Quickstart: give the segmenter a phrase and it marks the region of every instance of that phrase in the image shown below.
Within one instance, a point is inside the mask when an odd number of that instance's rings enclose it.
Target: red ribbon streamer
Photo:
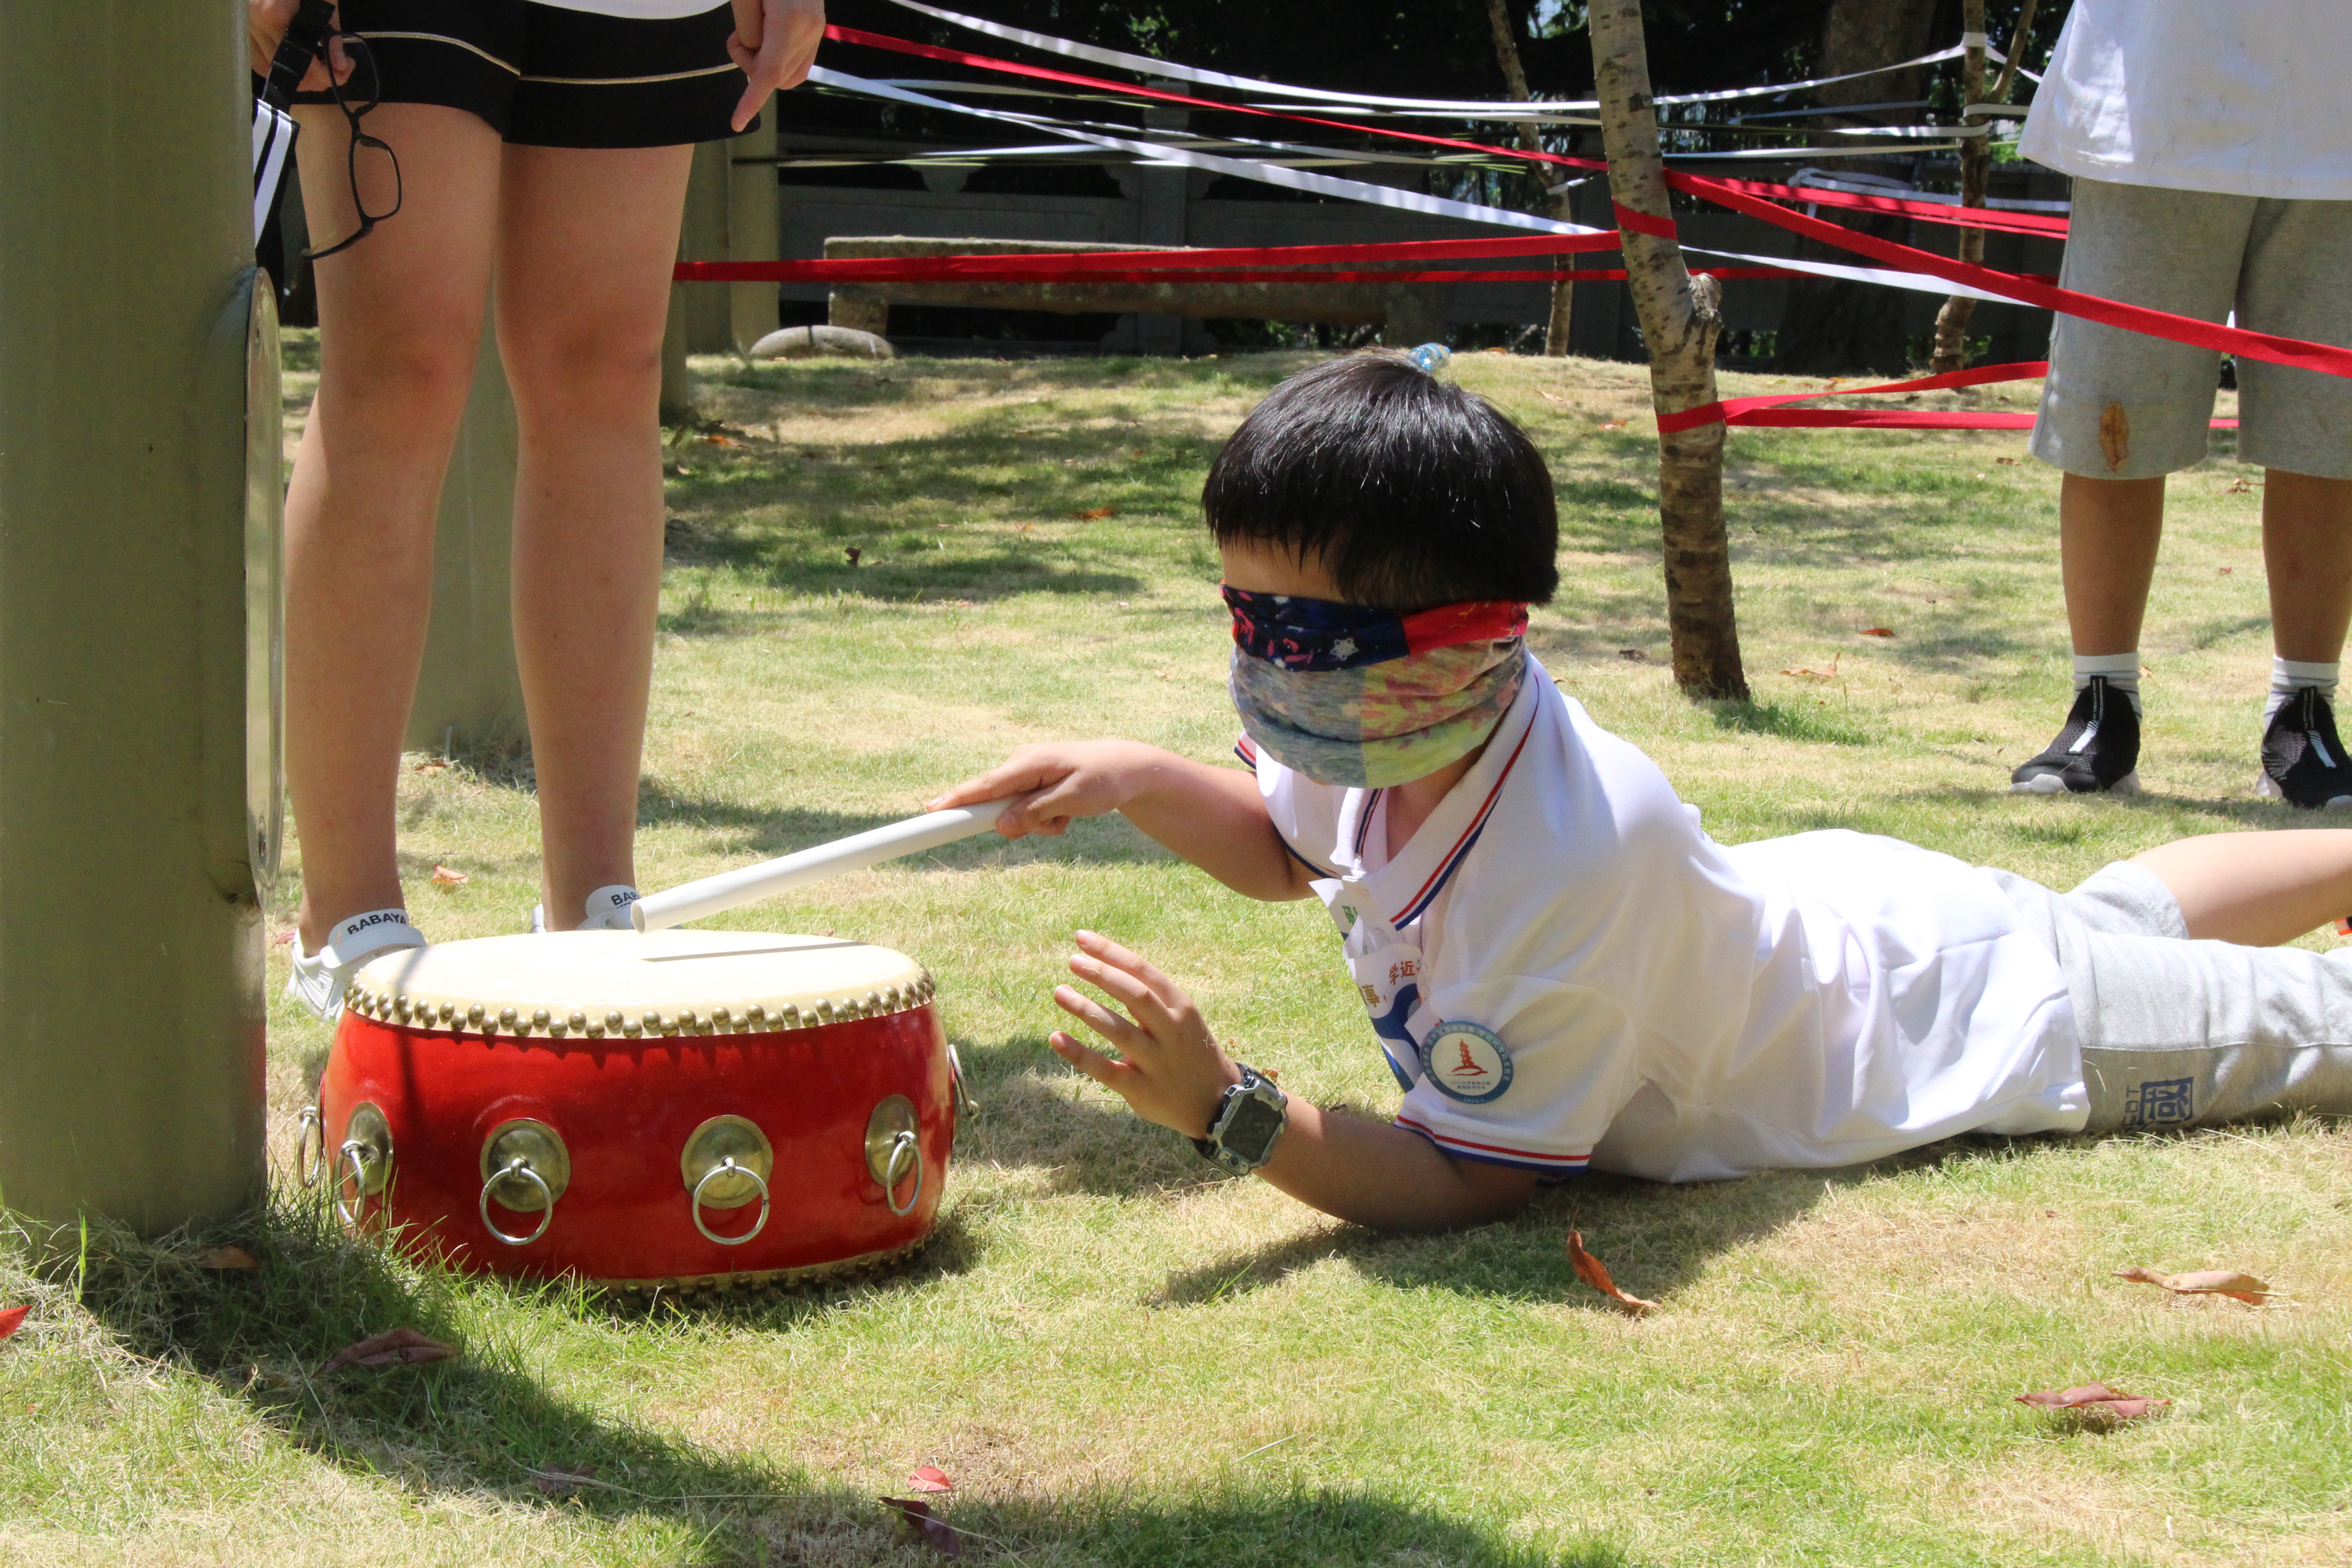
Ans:
[[[1941,429],[2021,429],[2032,427],[2037,416],[2015,411],[1849,409],[1799,409],[1784,405],[1822,397],[1912,393],[2033,379],[2047,374],[2048,362],[2020,362],[1874,385],[1809,393],[1728,399],[1657,417],[1661,435],[1720,422],[1734,426],[1780,427],[1895,427]],[[2236,419],[2214,419],[2213,428],[2235,428]]]
[[[1961,226],[1973,226],[2063,240],[2069,230],[2069,220],[2057,216],[1980,208],[1962,208],[1925,202],[1719,177],[1717,183],[1725,188],[1768,198],[1893,215]]]
[[[1103,272],[1189,272],[1211,268],[1443,258],[1456,257],[1571,254],[1618,248],[1614,232],[1586,236],[1563,235],[1306,246],[1055,253],[969,254],[934,257],[847,258],[746,262],[688,262],[677,264],[673,276],[679,281],[1037,281]]]
[[[1225,112],[1232,112],[1360,132],[1366,132],[1401,140],[1465,151],[1475,151],[1594,170],[1606,168],[1605,163],[1555,154],[1494,148],[1482,143],[1385,128],[1378,128],[1184,95],[1160,89],[1032,66],[828,24],[824,36],[837,41],[1011,74]]]
[[[1746,195],[1721,181],[1669,171],[1664,178],[1671,187],[1906,270],[1964,284],[2033,306],[2175,342],[2338,376],[2352,376],[2352,350],[2235,328],[2088,295],[1865,235]]]
[[[1668,186],[1914,273],[1964,283],[2020,302],[2176,342],[2339,376],[2352,376],[2352,351],[2212,323],[2064,289],[2020,275],[1947,258],[1787,210],[1740,188],[1750,184],[1668,171]],[[1285,120],[1528,161],[1593,170],[1606,169],[1606,163],[1270,110],[1182,95],[829,26],[826,36],[845,42],[1003,72],[1213,110]],[[1838,205],[1854,205],[1823,200],[1828,194],[1779,186],[1770,193],[1780,199]],[[1583,248],[1600,237],[1563,236],[1538,242],[1556,254]],[[1907,215],[1948,222],[1968,219],[1913,211]],[[1643,225],[1672,221],[1638,214]],[[1658,234],[1657,228],[1628,224],[1638,232]],[[1902,204],[1898,211],[1937,204]],[[1980,216],[1990,209],[1956,209]]]
[[[1646,214],[1612,202],[1612,208],[1622,231],[1632,232],[1666,239],[1677,239],[1679,236],[1672,217]]]

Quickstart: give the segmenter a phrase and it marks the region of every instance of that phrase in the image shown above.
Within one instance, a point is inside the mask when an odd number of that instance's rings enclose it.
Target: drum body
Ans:
[[[406,949],[367,964],[355,977],[320,1090],[327,1173],[345,1220],[364,1227],[394,1226],[404,1245],[503,1275],[575,1275],[625,1290],[728,1288],[847,1273],[887,1263],[921,1246],[935,1222],[953,1134],[959,1088],[926,972],[890,950],[827,938],[673,931],[531,934]]]

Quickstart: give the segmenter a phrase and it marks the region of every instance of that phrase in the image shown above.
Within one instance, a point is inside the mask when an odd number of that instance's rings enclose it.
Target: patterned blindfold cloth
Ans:
[[[1475,600],[1407,615],[1347,603],[1222,589],[1235,623],[1231,691],[1245,731],[1260,749],[1308,779],[1334,785],[1379,788],[1427,775],[1466,755],[1489,736],[1517,694],[1525,671],[1526,603]]]

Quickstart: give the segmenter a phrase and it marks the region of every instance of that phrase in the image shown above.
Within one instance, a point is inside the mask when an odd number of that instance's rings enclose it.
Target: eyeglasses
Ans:
[[[401,174],[395,154],[387,143],[362,132],[361,119],[379,105],[382,82],[366,40],[350,32],[330,34],[330,51],[320,57],[330,62],[329,92],[347,121],[350,134],[348,170],[353,206],[360,219],[357,230],[334,245],[303,251],[303,259],[314,261],[343,251],[367,237],[377,224],[397,214],[402,205]],[[353,68],[344,82],[333,80],[331,45],[339,40]],[[378,198],[389,189],[390,204],[378,209],[371,196]]]

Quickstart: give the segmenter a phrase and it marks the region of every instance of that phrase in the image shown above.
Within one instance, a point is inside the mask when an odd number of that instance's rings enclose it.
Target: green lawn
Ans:
[[[187,1247],[97,1240],[76,1268],[38,1277],[0,1254],[0,1302],[33,1300],[26,1329],[0,1351],[0,1563],[818,1564],[929,1562],[874,1501],[924,1462],[947,1470],[968,1557],[1039,1565],[2351,1563],[2352,1137],[2315,1122],[2137,1142],[1963,1140],[1876,1167],[1672,1189],[1595,1175],[1548,1192],[1516,1222],[1439,1237],[1388,1238],[1326,1221],[1253,1182],[1227,1180],[1055,1060],[1042,1044],[1070,930],[1087,924],[1138,943],[1192,985],[1227,1044],[1313,1099],[1388,1114],[1395,1100],[1318,907],[1248,905],[1113,820],[1049,841],[977,840],[730,916],[720,925],[854,933],[928,963],[984,1111],[960,1141],[940,1239],[911,1269],[856,1287],[706,1310],[622,1310],[563,1287],[530,1291],[419,1270],[341,1237],[291,1192],[244,1239],[266,1259],[258,1274],[208,1275]],[[1206,360],[698,366],[728,445],[686,434],[673,448],[670,563],[640,820],[643,881],[656,887],[889,820],[1027,739],[1119,733],[1213,759],[1230,746],[1225,628],[1195,498],[1212,451],[1254,399],[1307,356]],[[2147,795],[2133,802],[2010,797],[2005,773],[2053,732],[2069,696],[2053,546],[2055,480],[2012,434],[1734,431],[1728,495],[1753,706],[1692,707],[1667,679],[1644,374],[1629,365],[1465,355],[1450,372],[1523,421],[1551,458],[1563,502],[1563,590],[1533,637],[1560,683],[1654,757],[1726,841],[1838,825],[1890,833],[2057,882],[2184,832],[2294,826],[2250,792],[2267,648],[2255,473],[2218,456],[2180,479],[2147,644]],[[401,804],[413,910],[436,939],[516,931],[536,893],[536,820],[510,763],[407,772]],[[2097,1380],[2173,1402],[2161,1415],[2110,1432],[2029,1410],[2011,1395]],[[403,1322],[463,1343],[461,1359],[424,1368],[311,1375],[343,1342]],[[273,1013],[271,1103],[282,1155],[328,1038],[280,1003]],[[2110,1277],[2129,1266],[2245,1268],[2285,1293],[2271,1309],[2172,1298]],[[1570,1223],[1657,1314],[1629,1321],[1574,1280],[1562,1247]],[[581,1465],[588,1484],[541,1488],[532,1472]],[[453,891],[426,883],[436,862],[472,873]]]

